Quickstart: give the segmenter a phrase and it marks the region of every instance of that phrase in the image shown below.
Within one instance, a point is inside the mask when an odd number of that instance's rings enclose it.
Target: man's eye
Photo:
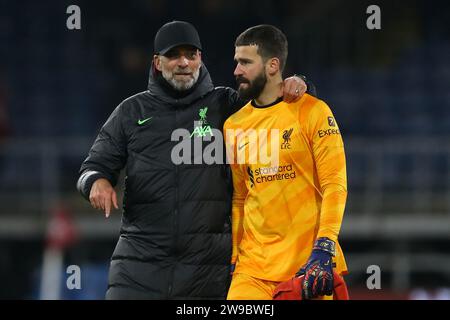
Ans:
[[[190,52],[186,54],[186,57],[189,59],[195,59],[197,57],[197,53],[195,52]]]
[[[197,56],[197,52],[196,51],[188,52],[180,53],[182,52],[170,52],[169,50],[169,52],[165,54],[165,57],[169,59],[174,60],[178,59],[183,56],[188,59],[191,60],[195,60]]]

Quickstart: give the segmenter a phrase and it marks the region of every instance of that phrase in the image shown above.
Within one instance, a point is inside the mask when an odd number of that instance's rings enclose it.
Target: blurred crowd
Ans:
[[[445,1],[431,6],[424,1],[380,1],[382,16],[382,29],[373,31],[366,28],[366,3],[359,1],[288,1],[248,0],[239,1],[209,0],[186,1],[178,0],[133,1],[126,5],[118,2],[93,1],[77,1],[81,11],[82,29],[70,31],[65,27],[67,1],[28,2],[7,1],[0,12],[1,62],[2,92],[8,87],[10,98],[8,102],[9,123],[0,125],[11,127],[13,136],[93,136],[111,110],[125,98],[135,93],[145,90],[152,55],[154,34],[161,25],[170,20],[181,19],[191,21],[199,30],[204,48],[204,60],[216,84],[234,86],[233,71],[234,38],[245,28],[260,23],[269,23],[279,26],[287,35],[290,42],[290,51],[286,73],[299,73],[307,75],[317,84],[319,95],[330,103],[342,125],[344,133],[350,135],[391,135],[448,133],[448,121],[435,121],[448,118],[449,97],[445,86],[450,80],[450,37],[446,22],[450,11]],[[5,122],[5,104],[1,101],[0,124]]]
[[[347,146],[349,181],[349,198],[347,212],[404,212],[450,212],[448,179],[450,168],[450,147],[439,144],[450,135],[450,30],[450,3],[441,0],[377,1],[381,9],[381,30],[368,30],[366,26],[366,9],[373,1],[301,0],[135,0],[127,2],[77,0],[31,1],[0,0],[0,216],[19,218],[26,215],[38,217],[51,212],[55,199],[62,199],[74,214],[90,210],[75,190],[78,169],[93,139],[109,114],[123,99],[146,89],[153,50],[153,38],[159,27],[170,20],[187,20],[199,30],[204,51],[201,55],[216,85],[234,86],[234,40],[239,33],[251,26],[263,23],[273,24],[283,30],[289,41],[289,55],[285,75],[304,74],[316,85],[319,96],[332,107]],[[10,219],[11,224],[0,224],[0,281],[3,285],[0,297],[37,297],[38,271],[43,244],[42,233],[37,239],[31,230],[43,230],[34,221],[28,225]],[[108,261],[113,241],[97,240],[94,252],[94,244],[86,241],[70,253],[68,261]],[[67,30],[67,7],[74,4],[81,8],[81,30]],[[105,265],[99,264],[91,267],[93,280],[106,276]],[[429,158],[420,158],[421,152],[428,154]]]

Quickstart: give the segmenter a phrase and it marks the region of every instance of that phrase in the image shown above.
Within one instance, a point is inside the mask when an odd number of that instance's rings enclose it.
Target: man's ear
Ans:
[[[161,72],[162,71],[161,64],[161,59],[159,55],[154,55],[153,58],[153,63],[156,69],[157,70]]]
[[[266,64],[267,68],[267,71],[270,76],[274,76],[276,73],[280,71],[280,62],[278,58],[274,57],[274,58],[269,59]]]

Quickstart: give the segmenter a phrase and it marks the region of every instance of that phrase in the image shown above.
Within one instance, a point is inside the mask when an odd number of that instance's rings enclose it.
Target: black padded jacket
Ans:
[[[181,96],[172,89],[158,73],[151,72],[147,91],[135,95],[123,101],[113,112],[101,129],[81,168],[77,187],[84,196],[88,199],[92,183],[99,178],[106,178],[115,186],[121,169],[125,168],[124,198],[120,236],[111,259],[107,299],[225,299],[230,279],[231,239],[231,225],[230,221],[232,189],[228,167],[222,160],[215,163],[205,163],[202,158],[205,149],[217,139],[222,139],[219,134],[227,117],[239,109],[242,105],[235,90],[223,87],[214,87],[206,67],[202,65],[199,79],[193,88]],[[175,150],[180,147],[181,136],[185,136],[184,143],[192,144],[192,152],[179,152],[177,160],[173,160]],[[202,140],[201,152],[194,148],[194,139]],[[180,154],[185,161],[178,164]]]

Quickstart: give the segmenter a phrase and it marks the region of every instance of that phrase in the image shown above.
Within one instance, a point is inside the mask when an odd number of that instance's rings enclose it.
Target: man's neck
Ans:
[[[256,104],[261,106],[270,104],[277,100],[278,98],[282,97],[282,91],[283,93],[282,87],[283,83],[281,75],[279,75],[267,81],[266,85],[262,93],[255,99],[254,100]]]

